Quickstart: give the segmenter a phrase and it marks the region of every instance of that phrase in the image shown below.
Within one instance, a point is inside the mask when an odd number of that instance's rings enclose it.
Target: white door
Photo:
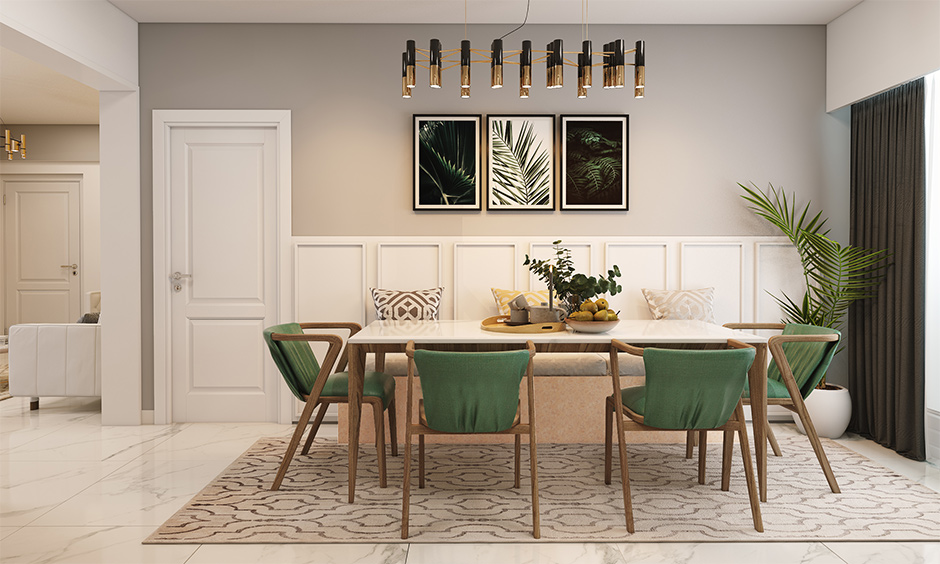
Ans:
[[[170,275],[166,280],[170,297],[172,421],[275,421],[280,378],[272,368],[261,331],[276,320],[277,281],[276,268],[277,236],[276,228],[277,134],[275,128],[229,127],[174,127],[170,134],[169,158],[170,190]]]
[[[18,323],[64,323],[75,322],[81,314],[81,292],[79,271],[81,267],[80,182],[79,177],[29,177],[6,175],[2,178],[4,211],[5,321],[4,334],[9,326]]]

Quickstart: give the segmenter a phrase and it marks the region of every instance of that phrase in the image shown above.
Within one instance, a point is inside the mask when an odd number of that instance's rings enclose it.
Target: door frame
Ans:
[[[293,310],[292,297],[291,252],[291,110],[212,110],[153,110],[153,250],[154,388],[154,424],[172,423],[172,379],[168,369],[171,365],[170,314],[170,286],[167,279],[170,274],[170,205],[169,143],[172,128],[257,126],[275,128],[277,141],[276,222],[276,319],[278,323],[290,318]],[[290,423],[292,394],[282,385],[278,390],[277,417],[279,423]]]

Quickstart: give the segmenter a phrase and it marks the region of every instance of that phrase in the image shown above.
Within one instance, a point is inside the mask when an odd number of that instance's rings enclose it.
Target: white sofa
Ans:
[[[30,409],[38,409],[39,397],[86,396],[101,396],[101,384],[100,325],[95,323],[71,324],[23,324],[11,326],[9,336],[9,367],[11,396],[31,397]]]

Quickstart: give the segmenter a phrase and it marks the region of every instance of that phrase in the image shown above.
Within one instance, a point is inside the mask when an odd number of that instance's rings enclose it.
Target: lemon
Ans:
[[[582,311],[596,313],[600,309],[595,303],[590,300],[586,300],[581,304],[580,309]]]
[[[609,304],[607,300],[603,298],[599,298],[601,299],[597,299],[594,303],[596,304],[598,310],[607,309],[609,309]]]

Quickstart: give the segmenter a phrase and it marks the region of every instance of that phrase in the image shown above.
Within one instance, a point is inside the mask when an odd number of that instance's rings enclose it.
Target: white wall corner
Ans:
[[[926,409],[926,457],[928,462],[935,465],[940,465],[940,412],[930,409]]]

